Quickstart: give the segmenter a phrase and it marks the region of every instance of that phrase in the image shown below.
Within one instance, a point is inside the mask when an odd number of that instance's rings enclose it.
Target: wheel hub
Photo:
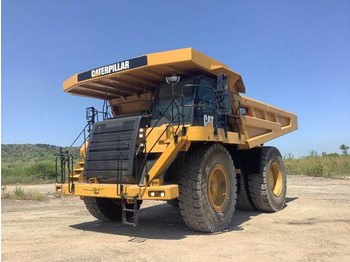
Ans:
[[[276,197],[280,196],[282,191],[282,173],[278,162],[276,161],[275,161],[271,163],[270,170],[270,186],[273,193]]]
[[[221,164],[215,164],[211,170],[209,175],[208,184],[208,197],[210,205],[215,212],[222,212],[225,208],[227,204],[229,195],[229,180],[228,173],[225,167]]]

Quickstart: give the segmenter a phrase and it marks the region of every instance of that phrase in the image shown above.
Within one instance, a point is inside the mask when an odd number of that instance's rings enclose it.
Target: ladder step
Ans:
[[[137,195],[133,196],[125,195],[123,195],[123,198],[126,199],[132,199],[137,200]]]
[[[124,225],[130,225],[136,227],[138,223],[138,216],[137,199],[137,195],[133,196],[129,196],[121,194],[122,214],[122,221]],[[133,208],[126,208],[126,199],[133,199],[134,202],[130,204],[131,206],[132,204]],[[132,212],[133,214],[133,220],[132,222],[127,220],[126,212]]]
[[[136,213],[138,210],[130,209],[125,208],[124,211]]]
[[[124,221],[123,224],[132,226],[136,227],[137,225],[135,223],[131,222]]]

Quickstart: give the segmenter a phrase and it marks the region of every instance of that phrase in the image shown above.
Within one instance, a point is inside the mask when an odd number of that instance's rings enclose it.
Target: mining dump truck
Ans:
[[[75,152],[71,149],[61,152],[56,159],[57,175],[56,193],[80,196],[92,216],[103,221],[120,221],[124,224],[136,226],[138,222],[138,211],[143,200],[161,200],[178,207],[187,226],[196,231],[213,232],[227,229],[234,215],[235,209],[274,212],[284,208],[286,195],[286,177],[282,156],[277,148],[263,145],[268,141],[297,129],[297,118],[294,114],[244,96],[245,88],[241,76],[226,65],[191,48],[149,54],[114,63],[74,75],[63,83],[63,90],[74,95],[103,99],[103,109],[99,111],[92,107],[86,110],[87,123],[80,135],[79,149]]]

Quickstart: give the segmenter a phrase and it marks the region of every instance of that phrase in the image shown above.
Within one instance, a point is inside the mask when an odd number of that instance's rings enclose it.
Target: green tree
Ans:
[[[38,162],[40,163],[35,163],[29,167],[28,167],[27,171],[29,174],[29,175],[37,177],[43,179],[51,179],[55,177],[55,167],[53,163],[45,162]]]
[[[348,154],[347,151],[349,150],[349,146],[347,146],[344,144],[343,144],[340,146],[340,150],[342,150],[343,155],[347,155]]]
[[[318,152],[314,150],[313,150],[309,152],[309,156],[315,157],[318,156]]]

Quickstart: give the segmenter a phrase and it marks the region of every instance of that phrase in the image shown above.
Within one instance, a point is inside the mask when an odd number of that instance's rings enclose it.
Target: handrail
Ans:
[[[87,123],[82,130],[67,149],[64,152],[60,146],[60,151],[58,156],[56,156],[55,165],[56,163],[56,183],[66,183],[66,173],[68,173],[69,192],[73,191],[74,187],[73,178],[73,173],[74,161],[78,152],[79,152],[81,147],[84,146],[84,153],[86,156],[86,141],[89,139],[91,130],[92,130],[92,126],[98,119],[99,114],[102,114],[103,120],[109,119],[108,118],[109,113],[97,111],[94,107],[88,107],[86,113]],[[83,142],[79,145],[77,150],[74,152],[70,152],[73,147],[76,143],[83,135]],[[59,175],[58,168],[58,157],[60,160],[60,180],[58,179]]]

